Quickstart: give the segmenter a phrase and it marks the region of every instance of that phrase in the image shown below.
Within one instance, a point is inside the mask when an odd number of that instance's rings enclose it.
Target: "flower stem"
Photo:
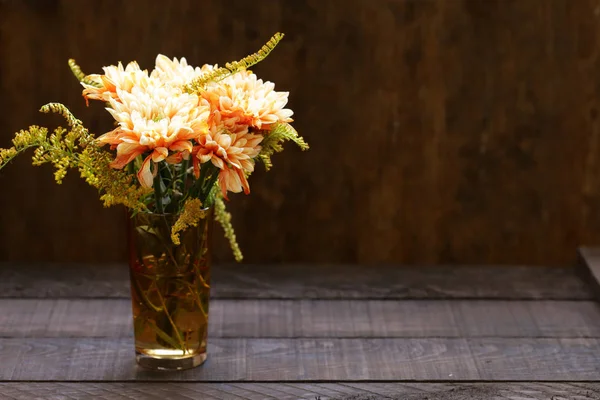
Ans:
[[[161,178],[159,165],[157,163],[157,168],[159,169],[155,177],[154,178],[153,185],[155,197],[156,207],[158,213],[160,214],[164,214],[164,211],[162,201]]]
[[[131,275],[131,283],[134,290],[138,297],[144,304],[147,308],[152,310],[157,313],[162,312],[162,308],[156,306],[152,302],[148,297],[146,293],[140,286],[138,281],[138,277],[135,273]]]
[[[218,178],[220,170],[219,171],[216,167],[214,168],[213,169],[212,174],[208,180],[208,181],[207,185],[202,188],[202,192],[200,196],[199,196],[201,200],[205,207],[211,206],[213,204],[207,204],[207,201],[210,194],[215,183]]]
[[[181,169],[182,167],[181,174],[181,186],[180,191],[182,194],[186,194],[186,190],[188,174],[189,165],[190,159],[183,159]],[[180,205],[183,204],[183,199],[184,198],[180,199],[180,203],[178,205],[178,211],[182,210],[181,209]]]
[[[189,157],[187,160],[183,160],[182,163],[182,172],[181,193],[185,193],[186,186],[187,182],[188,172],[190,159],[189,161]]]
[[[202,202],[201,194],[201,190],[203,182],[204,183],[207,171],[211,167],[212,163],[204,163],[200,169],[200,173],[199,178],[195,180],[192,186],[189,191],[190,198],[199,198]]]
[[[160,288],[157,287],[157,291],[156,292],[161,303],[163,308],[164,314],[167,318],[171,326],[170,331],[175,333],[176,338],[179,343],[184,354],[189,351],[187,348],[186,344],[181,335],[177,326],[172,318],[171,314],[172,310],[176,310],[176,304],[171,300],[169,302],[172,307],[168,307],[161,293],[160,292]]]

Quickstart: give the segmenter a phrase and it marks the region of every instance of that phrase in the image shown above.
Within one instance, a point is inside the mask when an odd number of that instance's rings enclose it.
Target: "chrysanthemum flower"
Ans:
[[[187,60],[182,57],[179,61],[177,58],[169,59],[168,57],[159,54],[156,58],[155,67],[151,74],[151,78],[160,80],[164,84],[172,86],[177,86],[181,87],[202,74],[203,70],[198,67],[193,67],[187,64]]]
[[[141,154],[151,152],[145,159],[138,173],[138,178],[143,187],[148,187],[152,186],[153,175],[151,171],[152,162],[156,163],[166,159],[170,151],[191,153],[193,147],[192,139],[198,139],[208,131],[207,122],[209,111],[208,107],[200,103],[196,95],[184,93],[173,88],[162,86],[149,85],[145,88],[134,87],[130,93],[117,89],[117,94],[119,101],[113,98],[108,99],[112,108],[107,108],[119,125],[116,129],[101,136],[97,139],[102,143],[110,144],[112,149],[117,149],[117,155],[111,166],[118,169],[122,168]]]
[[[85,79],[95,82],[98,86],[89,85],[83,82],[82,85],[84,86],[83,95],[87,103],[89,99],[96,100],[101,100],[107,102],[111,99],[120,100],[116,90],[130,92],[135,87],[146,87],[150,82],[147,70],[141,70],[137,62],[131,62],[125,67],[119,62],[117,66],[110,66],[102,68],[106,74],[102,75],[95,74],[89,75]]]
[[[218,113],[212,118],[213,123],[209,132],[195,140],[199,143],[192,150],[195,177],[199,177],[200,164],[210,161],[215,166],[220,169],[218,181],[225,199],[228,191],[236,193],[243,190],[247,195],[250,191],[246,175],[254,171],[254,163],[252,159],[258,155],[261,149],[259,145],[264,136],[248,133],[248,127],[238,127],[237,133],[228,131],[220,124],[220,117]]]
[[[220,81],[209,84],[202,95],[211,105],[213,111],[218,110],[222,118],[222,124],[232,129],[235,125],[245,125],[259,129],[265,129],[269,125],[279,122],[292,122],[293,112],[289,109],[284,108],[288,100],[288,92],[278,92],[274,90],[274,84],[270,82],[264,82],[251,72],[246,70],[232,75]]]

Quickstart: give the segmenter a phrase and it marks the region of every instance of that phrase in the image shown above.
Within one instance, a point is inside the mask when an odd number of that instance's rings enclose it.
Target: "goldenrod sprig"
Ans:
[[[141,200],[149,190],[134,185],[132,176],[121,170],[116,170],[110,167],[112,157],[110,153],[101,149],[95,141],[95,137],[82,125],[81,121],[74,117],[64,105],[57,103],[52,103],[42,106],[41,111],[46,113],[51,112],[61,114],[66,120],[71,129],[68,131],[61,127],[56,128],[48,138],[48,128],[33,126],[26,130],[22,130],[15,135],[12,148],[6,149],[0,149],[0,169],[19,154],[30,148],[35,148],[32,163],[37,166],[48,163],[52,164],[56,169],[54,176],[57,183],[61,184],[69,168],[77,168],[86,182],[98,189],[105,206],[110,206],[116,204],[122,204],[136,211],[146,210],[146,206]]]
[[[48,113],[53,112],[62,115],[65,119],[70,127],[75,129],[76,128],[79,130],[86,130],[83,126],[81,121],[74,117],[74,116],[67,107],[60,103],[49,103],[41,107],[40,111],[44,113]]]
[[[83,73],[80,67],[76,62],[74,59],[68,59],[68,64],[73,74],[78,80],[79,81],[84,83],[88,85],[96,86],[96,87],[100,86],[98,83],[87,78],[87,75]]]
[[[180,239],[179,234],[188,228],[197,226],[200,220],[206,217],[207,210],[202,208],[202,203],[199,199],[195,198],[186,201],[183,207],[183,210],[179,216],[179,217],[173,226],[171,232],[171,239],[175,245],[180,245]]]
[[[205,89],[206,85],[209,83],[219,81],[231,75],[246,69],[264,60],[277,45],[285,35],[278,32],[257,52],[245,57],[239,61],[230,62],[225,64],[225,67],[217,68],[193,80],[185,86],[185,90],[189,92],[200,92]]]
[[[90,185],[98,189],[101,194],[100,199],[106,207],[119,204],[123,205],[135,212],[146,211],[148,207],[144,204],[143,200],[148,194],[152,192],[152,188],[145,188],[140,186],[136,186],[133,181],[134,176],[126,173],[125,171],[111,168],[110,164],[112,160],[110,153],[103,150],[94,143],[85,147],[79,156],[80,162],[78,166],[81,176]]]
[[[231,223],[231,214],[226,210],[226,206],[221,196],[217,194],[215,201],[215,220],[220,223],[224,231],[225,236],[229,242],[232,251],[235,259],[237,262],[241,262],[243,260],[243,256],[239,246],[237,240],[234,229]]]
[[[5,149],[0,149],[0,169],[7,165],[10,162],[19,154],[31,148],[39,146],[47,141],[47,129],[39,126],[32,125],[26,130],[22,130],[16,133],[12,141],[13,145],[11,148]]]
[[[283,142],[288,141],[293,141],[303,150],[308,150],[309,146],[293,127],[288,123],[277,123],[268,131],[263,131],[264,137],[263,141],[261,143],[261,150],[258,157],[264,164],[266,169],[268,170],[272,167],[271,156],[275,153],[283,151]]]

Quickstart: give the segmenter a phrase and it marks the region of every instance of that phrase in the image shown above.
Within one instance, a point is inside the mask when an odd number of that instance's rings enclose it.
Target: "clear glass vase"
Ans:
[[[209,208],[196,227],[189,227],[180,234],[180,245],[175,245],[171,238],[171,229],[179,215],[167,214],[139,213],[129,218],[128,238],[129,246],[129,262],[136,358],[138,365],[148,369],[161,370],[180,370],[198,366],[206,360],[206,353],[210,283],[211,243],[213,219],[213,210]]]

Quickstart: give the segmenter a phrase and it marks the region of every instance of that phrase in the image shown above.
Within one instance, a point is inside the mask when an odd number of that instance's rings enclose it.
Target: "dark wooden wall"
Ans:
[[[233,196],[230,205],[247,262],[400,263],[521,263],[547,265],[571,263],[577,244],[600,244],[599,104],[600,86],[600,0],[229,0],[129,1],[111,0],[0,0],[0,146],[7,146],[13,132],[32,123],[56,125],[61,119],[36,113],[41,105],[55,100],[66,103],[95,132],[102,133],[111,127],[110,117],[98,103],[87,109],[65,61],[73,56],[89,74],[117,61],[138,60],[143,67],[151,68],[156,53],[186,57],[192,63],[223,63],[253,52],[278,30],[287,36],[270,58],[255,69],[260,76],[275,82],[279,90],[290,90],[290,105],[296,113],[296,126],[313,147],[307,154],[292,148],[275,158],[275,167],[270,173],[256,172],[251,181],[252,194]],[[95,193],[73,174],[60,188],[54,184],[50,168],[32,168],[24,157],[0,173],[0,260],[105,261],[124,259],[125,245],[123,210],[103,210]],[[215,248],[219,260],[231,260],[224,243],[219,240]]]

